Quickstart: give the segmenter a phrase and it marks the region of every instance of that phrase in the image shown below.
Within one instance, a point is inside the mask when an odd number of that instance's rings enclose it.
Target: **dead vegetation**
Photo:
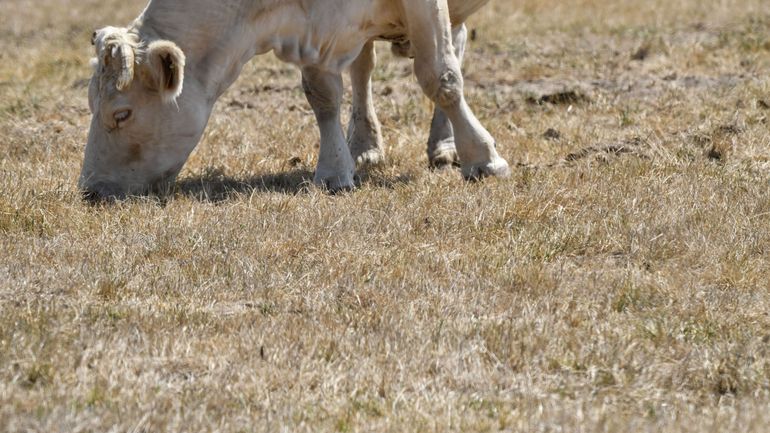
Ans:
[[[425,152],[430,108],[411,76],[409,62],[391,59],[385,46],[374,86],[390,159],[384,166],[361,171],[358,191],[330,197],[310,185],[317,143],[315,124],[301,93],[297,71],[267,56],[254,61],[219,103],[205,137],[169,197],[94,207],[84,205],[75,189],[89,118],[83,81],[88,77],[89,34],[98,25],[128,23],[144,1],[0,1],[0,423],[0,431],[458,431],[757,432],[770,430],[770,174],[769,100],[770,16],[763,1],[495,1],[470,24],[475,29],[466,67],[469,99],[515,168],[511,180],[464,183],[456,170],[429,172]]]

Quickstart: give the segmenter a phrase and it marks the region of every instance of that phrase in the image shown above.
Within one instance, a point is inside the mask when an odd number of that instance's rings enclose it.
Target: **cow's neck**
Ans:
[[[244,64],[256,54],[269,50],[269,46],[262,47],[252,31],[257,23],[261,34],[270,34],[277,31],[276,25],[280,20],[264,19],[284,9],[295,7],[302,0],[223,0],[215,2],[208,0],[151,0],[142,14],[136,21],[133,26],[143,39],[166,39],[174,42],[185,52],[188,67],[185,80],[194,79],[201,85],[213,103],[237,78]]]

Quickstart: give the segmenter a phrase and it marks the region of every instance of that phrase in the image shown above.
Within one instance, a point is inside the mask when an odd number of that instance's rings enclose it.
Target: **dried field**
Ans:
[[[392,59],[384,44],[374,90],[389,153],[386,165],[363,171],[358,191],[332,197],[310,186],[318,141],[316,127],[300,88],[298,70],[266,56],[249,63],[237,84],[219,101],[204,140],[190,159],[170,200],[139,199],[111,206],[87,207],[75,190],[89,119],[86,97],[91,30],[109,24],[126,24],[141,10],[144,0],[1,0],[0,5],[0,432],[326,431],[770,432],[770,11],[765,0],[496,0],[469,24],[475,30],[466,65],[468,98],[514,168],[510,180],[464,183],[458,171],[430,172],[425,153],[430,107],[410,74],[410,62]]]

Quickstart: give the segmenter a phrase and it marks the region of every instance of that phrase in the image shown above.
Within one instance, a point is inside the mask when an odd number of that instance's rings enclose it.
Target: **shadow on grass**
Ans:
[[[307,193],[314,188],[313,181],[314,172],[306,169],[295,169],[285,172],[243,177],[228,175],[223,170],[216,168],[208,168],[201,175],[180,179],[176,185],[176,192],[183,196],[204,202],[221,202],[256,193],[275,193],[293,195]],[[357,186],[370,186],[376,188],[393,189],[400,185],[405,185],[411,183],[413,179],[411,175],[388,176],[374,169],[360,169],[356,180]]]

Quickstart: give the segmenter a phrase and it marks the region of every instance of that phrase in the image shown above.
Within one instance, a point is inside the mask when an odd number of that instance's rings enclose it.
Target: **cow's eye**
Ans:
[[[113,115],[117,127],[119,127],[131,118],[133,112],[129,109],[124,109],[122,110],[116,111]]]

